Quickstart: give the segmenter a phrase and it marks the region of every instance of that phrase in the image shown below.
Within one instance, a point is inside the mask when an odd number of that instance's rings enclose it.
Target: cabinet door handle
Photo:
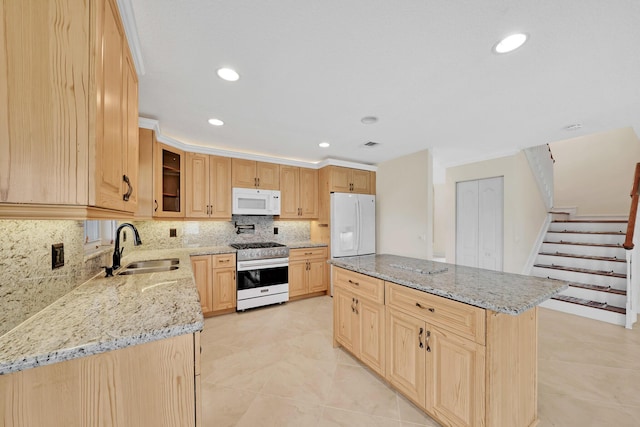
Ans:
[[[424,329],[421,327],[419,330],[418,338],[419,340],[419,348],[423,348],[424,346],[422,340],[422,336]]]
[[[356,314],[360,314],[359,313],[358,307],[359,301],[356,297],[355,302],[356,305],[354,306],[356,307],[355,312]]]
[[[431,352],[429,341],[430,341],[430,331],[426,331],[426,350],[427,352]]]
[[[426,309],[430,312],[434,313],[436,309],[432,308],[423,307],[420,303],[416,302],[415,306],[421,309]]]
[[[155,208],[154,207],[154,212],[157,212],[158,208],[158,204],[157,200],[154,200]]]
[[[127,175],[123,175],[123,181],[128,185],[128,189],[126,193],[123,196],[123,200],[125,201],[129,201],[130,195],[132,194],[133,190],[129,177]]]
[[[355,282],[350,279],[349,278],[348,282],[354,285],[359,286],[359,283],[357,282]]]
[[[355,298],[352,297],[352,306],[351,304],[352,312],[356,313],[355,312],[355,308],[354,306],[355,302]]]
[[[257,187],[258,185],[257,180],[258,179],[254,177],[254,186]]]

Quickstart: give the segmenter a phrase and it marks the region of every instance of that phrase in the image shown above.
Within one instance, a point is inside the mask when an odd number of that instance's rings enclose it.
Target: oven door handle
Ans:
[[[284,267],[288,267],[289,263],[287,258],[280,258],[278,259],[265,259],[261,260],[239,261],[237,263],[237,271],[246,271],[251,270],[273,268]]]

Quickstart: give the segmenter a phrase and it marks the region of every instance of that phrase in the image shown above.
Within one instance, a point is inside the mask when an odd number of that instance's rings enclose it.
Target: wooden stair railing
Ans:
[[[632,200],[629,217],[628,224],[625,241],[623,246],[626,250],[630,250],[634,248],[633,239],[638,206],[640,186],[640,163],[636,164],[633,186],[630,196],[631,196]]]

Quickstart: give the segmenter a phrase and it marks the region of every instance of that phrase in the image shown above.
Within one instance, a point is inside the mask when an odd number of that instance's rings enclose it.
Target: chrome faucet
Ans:
[[[137,230],[133,224],[129,223],[123,223],[117,228],[115,240],[115,249],[113,255],[113,262],[112,271],[114,271],[120,267],[121,256],[124,248],[120,249],[120,232],[124,227],[128,227],[132,229],[134,233],[134,247],[142,244],[139,234]]]

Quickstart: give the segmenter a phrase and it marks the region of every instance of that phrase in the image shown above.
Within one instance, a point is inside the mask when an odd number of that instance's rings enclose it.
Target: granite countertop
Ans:
[[[297,242],[287,243],[286,246],[291,249],[309,248],[316,247],[325,247],[329,246],[325,243],[316,242],[310,241],[305,241],[301,242]]]
[[[567,288],[567,284],[562,281],[455,265],[392,255],[381,254],[332,259],[328,262],[336,266],[367,275],[468,304],[506,314],[517,315],[539,304]]]
[[[224,245],[175,249],[135,251],[123,258],[122,265],[137,261],[170,258],[180,258],[179,268],[172,271],[132,275],[117,275],[107,278],[101,273],[67,294],[4,335],[0,337],[0,375],[99,353],[202,330],[204,323],[198,294],[191,267],[190,256],[235,253],[236,249]],[[286,244],[290,248],[316,247],[327,245],[308,241]]]
[[[189,256],[193,254],[208,254],[234,252],[230,247],[197,248],[137,251],[123,258],[122,266],[131,262],[151,259],[180,258],[180,267],[172,271],[132,275],[117,275],[107,278],[101,273],[56,301],[0,338],[0,374],[4,374],[90,355],[202,330],[204,323],[196,286],[193,277]]]

